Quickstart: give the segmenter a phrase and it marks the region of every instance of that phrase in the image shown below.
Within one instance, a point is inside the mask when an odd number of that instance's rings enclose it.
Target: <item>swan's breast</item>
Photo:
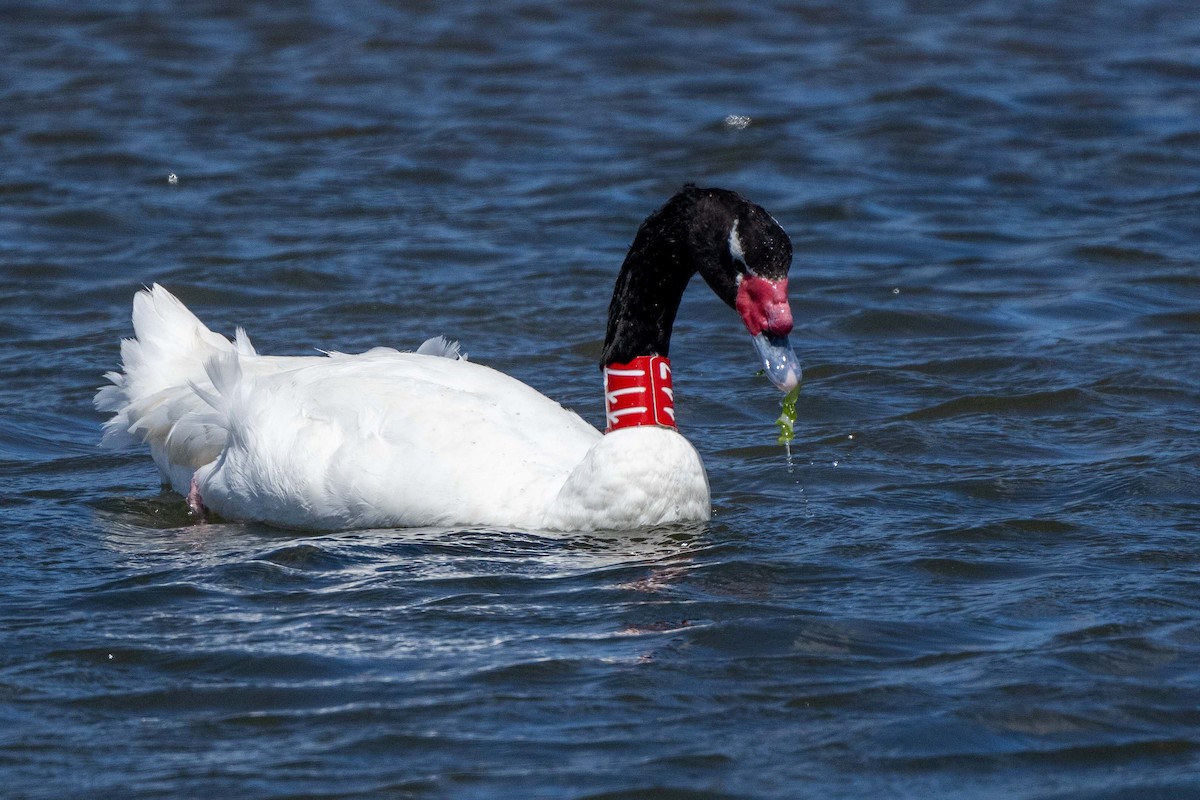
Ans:
[[[547,526],[564,530],[585,530],[601,528],[634,528],[685,520],[708,520],[712,514],[708,481],[701,458],[690,442],[676,431],[658,427],[636,427],[611,432],[595,443],[567,479],[554,501],[547,519]]]

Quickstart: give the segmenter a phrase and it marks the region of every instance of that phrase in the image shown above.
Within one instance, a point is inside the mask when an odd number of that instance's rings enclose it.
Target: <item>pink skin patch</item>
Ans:
[[[208,510],[201,497],[196,479],[193,477],[187,497],[187,502],[189,507],[189,511],[202,523],[207,521],[207,516]]]
[[[785,336],[789,334],[794,326],[787,295],[788,279],[784,278],[778,281],[772,281],[749,274],[744,274],[738,286],[735,306],[752,337],[764,332],[770,335]]]

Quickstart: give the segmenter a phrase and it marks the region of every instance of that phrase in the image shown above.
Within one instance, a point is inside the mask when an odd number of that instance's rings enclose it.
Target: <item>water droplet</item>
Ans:
[[[172,173],[168,177],[168,183],[175,186],[178,182],[178,178],[176,174]]]

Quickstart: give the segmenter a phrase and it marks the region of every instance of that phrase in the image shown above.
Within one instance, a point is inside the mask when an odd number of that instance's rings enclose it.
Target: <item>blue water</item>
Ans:
[[[5,798],[517,798],[1180,798],[1200,796],[1200,15],[1186,2],[542,3],[387,4],[367,1],[292,4],[15,2],[0,7],[0,597],[0,774]],[[244,324],[262,353],[415,345],[438,332],[460,338],[473,359],[504,369],[600,423],[598,358],[611,283],[637,224],[686,180],[738,189],[771,211],[793,235],[793,340],[807,367],[790,469],[774,438],[779,395],[760,377],[739,320],[698,281],[684,299],[672,349],[680,426],[704,456],[713,489],[714,521],[612,535],[551,537],[518,530],[386,530],[307,536],[251,525],[192,525],[181,498],[161,490],[146,453],[101,451],[92,391],[117,364],[134,291],[159,280],[223,333]]]

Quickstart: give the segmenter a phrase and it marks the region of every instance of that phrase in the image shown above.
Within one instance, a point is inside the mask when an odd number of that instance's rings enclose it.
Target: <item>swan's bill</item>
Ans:
[[[765,374],[780,391],[789,392],[799,384],[802,376],[801,364],[791,345],[787,336],[778,336],[764,332],[752,337],[753,343],[762,363]]]

